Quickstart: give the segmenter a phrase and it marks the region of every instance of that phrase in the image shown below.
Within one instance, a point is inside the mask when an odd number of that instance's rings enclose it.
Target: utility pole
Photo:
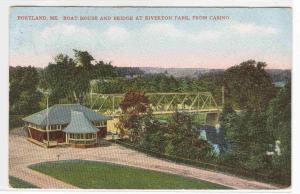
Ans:
[[[90,92],[90,108],[92,108],[92,102],[93,104],[92,97],[93,93],[92,95],[93,92],[92,87],[92,85],[89,87],[91,87]]]
[[[47,135],[47,147],[49,147],[49,106],[48,99],[49,97],[47,92],[46,96],[47,94],[47,123],[46,127]]]
[[[113,114],[115,114],[115,97],[113,95],[112,99],[113,103]]]
[[[225,97],[224,86],[222,86],[222,105],[224,108],[225,101]]]

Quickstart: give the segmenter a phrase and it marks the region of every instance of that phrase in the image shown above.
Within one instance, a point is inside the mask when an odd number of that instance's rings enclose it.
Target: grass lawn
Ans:
[[[37,187],[35,185],[31,185],[33,184],[27,182],[15,177],[11,176],[9,178],[9,185],[10,183],[11,187],[16,188],[39,188]]]
[[[49,162],[32,165],[30,168],[37,171],[51,176],[55,178],[78,187],[88,189],[228,189],[227,187],[203,181],[201,181],[184,177],[165,173],[124,166],[107,163],[75,160],[76,161],[69,161]]]

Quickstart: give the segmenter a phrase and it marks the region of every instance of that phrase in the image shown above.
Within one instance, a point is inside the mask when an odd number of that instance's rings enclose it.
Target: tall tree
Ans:
[[[38,101],[40,100],[41,96],[41,95],[37,90],[38,85],[39,81],[39,77],[36,68],[30,66],[28,67],[23,67],[17,66],[19,67],[10,67],[9,75],[9,95],[10,113],[13,114],[27,114],[32,113],[38,110],[39,106]]]
[[[70,102],[77,102],[82,103],[83,99],[85,93],[89,91],[90,81],[93,79],[92,74],[93,70],[93,66],[92,61],[95,59],[86,51],[74,50],[75,59],[70,58],[68,55],[60,54],[55,57],[54,63],[50,63],[46,68],[44,73],[47,84],[51,90],[51,94],[50,99],[52,103],[59,103],[60,100],[66,98]]]
[[[43,83],[42,87],[45,86],[49,87],[45,89],[51,89],[50,99],[49,97],[49,99],[51,104],[58,103],[62,99],[67,98],[70,102],[74,102],[73,91],[73,80],[77,78],[74,75],[75,64],[74,60],[67,55],[62,54],[58,54],[55,58],[53,63],[49,63],[49,64],[44,70],[44,74]]]
[[[264,68],[266,67],[266,63],[262,62],[257,62],[253,60],[249,60],[230,68],[225,71],[224,80],[226,95],[229,101],[233,100],[237,104],[239,108],[244,109],[256,111],[262,111],[268,106],[268,102],[276,96],[276,91],[271,78],[267,73]]]
[[[75,61],[76,66],[79,67],[83,67],[83,68],[88,70],[92,69],[92,61],[94,61],[94,58],[86,51],[82,51],[74,49],[73,48],[74,53]]]

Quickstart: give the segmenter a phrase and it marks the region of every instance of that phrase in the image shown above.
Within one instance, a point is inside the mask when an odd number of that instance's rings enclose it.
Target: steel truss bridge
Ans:
[[[210,92],[188,92],[184,93],[144,93],[148,98],[150,103],[150,107],[154,114],[171,114],[176,111],[180,112],[195,113],[211,113],[219,115],[221,108],[217,104],[215,100]],[[124,98],[125,94],[108,94],[94,93],[90,93],[90,94],[87,100],[87,106],[90,106],[90,108],[100,113],[112,116],[117,116],[121,114],[120,104]]]

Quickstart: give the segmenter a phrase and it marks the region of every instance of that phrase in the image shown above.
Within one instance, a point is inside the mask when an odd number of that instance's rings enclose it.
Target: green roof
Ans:
[[[106,121],[110,119],[110,117],[105,116],[101,115],[90,109],[86,107],[79,104],[57,104],[48,108],[48,119],[49,125],[62,124],[69,124],[71,121],[71,111],[75,111],[82,112],[86,118],[87,119],[92,122]],[[46,126],[47,124],[47,109],[41,111],[26,117],[22,119],[27,122],[42,126]]]
[[[69,133],[95,133],[100,130],[99,129],[92,125],[92,123],[86,118],[82,112],[74,111],[72,111],[71,114],[71,121],[69,125],[64,129],[63,130],[64,132]]]

